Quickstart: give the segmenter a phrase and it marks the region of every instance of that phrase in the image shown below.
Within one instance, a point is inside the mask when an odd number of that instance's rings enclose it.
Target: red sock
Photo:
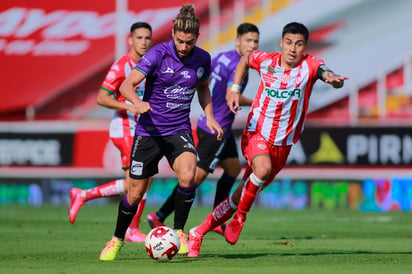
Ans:
[[[226,221],[232,217],[236,210],[231,207],[229,201],[230,197],[228,197],[218,205],[215,208],[212,213],[208,215],[203,223],[197,227],[196,231],[200,234],[205,235],[206,233],[219,225],[223,224]]]
[[[236,216],[242,218],[243,222],[246,218],[246,215],[250,210],[257,196],[258,192],[260,188],[250,181],[250,176],[247,181],[246,180],[245,185],[242,191],[241,198],[238,205],[238,210]]]
[[[139,227],[141,216],[142,215],[145,204],[147,197],[147,195],[148,191],[146,191],[138,206],[137,212],[136,213],[132,220],[132,221],[129,226],[130,229],[138,229]]]
[[[124,185],[124,179],[120,179],[118,180],[112,181],[106,184],[95,187],[90,189],[84,190],[82,192],[81,196],[84,201],[87,201],[92,200],[97,198],[108,197],[119,196],[119,195],[124,193],[125,186]]]

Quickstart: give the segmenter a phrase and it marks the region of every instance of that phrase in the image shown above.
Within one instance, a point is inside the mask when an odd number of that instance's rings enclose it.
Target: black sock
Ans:
[[[197,186],[198,185],[194,184],[190,187],[183,187],[179,185],[176,192],[174,204],[175,205],[174,228],[175,229],[184,229],[184,225],[185,225],[192,205],[194,201]]]
[[[136,206],[132,206],[128,203],[126,194],[124,195],[121,200],[119,205],[118,212],[117,222],[115,231],[114,236],[118,238],[123,240],[128,227],[137,211],[138,207]]]
[[[213,208],[214,208],[229,196],[231,190],[235,182],[236,178],[228,175],[224,172],[223,174],[217,183],[216,188],[215,198]]]
[[[162,206],[156,213],[157,217],[160,222],[164,222],[165,219],[174,211],[175,207],[174,202],[178,185],[174,188],[174,190],[173,191],[166,201]]]

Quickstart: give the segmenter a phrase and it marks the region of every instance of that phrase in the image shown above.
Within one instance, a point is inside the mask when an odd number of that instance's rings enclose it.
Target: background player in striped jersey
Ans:
[[[183,231],[189,213],[194,200],[196,187],[194,183],[196,164],[196,152],[191,132],[190,109],[193,97],[196,92],[207,119],[207,124],[212,133],[216,133],[216,139],[222,139],[223,131],[214,118],[210,91],[208,85],[208,79],[210,75],[210,56],[208,52],[196,46],[200,25],[199,19],[195,14],[193,5],[184,4],[174,22],[172,33],[173,40],[156,45],[146,53],[120,87],[120,93],[133,103],[134,113],[140,114],[136,127],[131,159],[129,188],[127,193],[120,202],[114,235],[100,254],[100,261],[111,261],[115,259],[123,244],[123,239],[127,229],[147,188],[150,178],[158,172],[158,163],[164,155],[176,174],[179,184],[174,201],[175,205],[174,228],[180,239],[181,243],[179,253],[184,255],[188,252],[186,236]],[[146,78],[146,86],[143,99],[141,101],[134,91],[134,86]]]
[[[128,41],[131,50],[112,65],[103,82],[97,97],[97,103],[102,106],[115,110],[110,125],[110,137],[113,143],[120,151],[122,168],[125,174],[125,178],[116,180],[100,186],[85,190],[77,188],[72,188],[70,192],[71,201],[69,211],[69,218],[71,223],[75,222],[76,215],[85,202],[91,200],[99,198],[117,196],[124,194],[127,190],[129,175],[130,158],[137,116],[133,112],[132,104],[125,99],[119,92],[119,88],[121,84],[130,73],[134,67],[141,58],[150,48],[152,44],[152,28],[147,22],[135,22],[130,28],[130,34]],[[145,242],[145,235],[140,231],[139,226],[140,219],[146,199],[146,193],[140,202],[139,208],[125,236],[125,241],[141,242]],[[143,81],[141,84],[136,86],[135,91],[142,98],[145,86]]]
[[[214,115],[216,120],[224,131],[223,140],[217,140],[215,135],[213,135],[206,125],[206,117],[202,114],[198,120],[197,129],[198,143],[196,148],[198,155],[198,159],[195,178],[195,184],[199,185],[205,180],[209,173],[213,173],[217,165],[220,165],[224,171],[217,183],[214,203],[213,208],[222,202],[228,196],[233,185],[241,170],[236,143],[232,130],[232,125],[236,116],[230,110],[227,104],[226,97],[227,92],[232,86],[235,69],[241,57],[257,49],[259,44],[259,31],[256,25],[248,23],[243,23],[238,26],[234,49],[220,53],[212,59],[212,70],[209,87],[211,91]],[[152,228],[158,226],[163,225],[164,219],[174,211],[174,198],[177,186],[167,200],[158,211],[147,215],[147,220]],[[253,100],[240,95],[240,105],[250,106]],[[246,75],[242,82],[240,90],[242,93],[248,82],[248,76]],[[223,234],[225,228],[225,224],[216,228],[216,232]]]
[[[248,163],[242,182],[237,188],[234,193],[215,208],[212,214],[208,215],[203,223],[196,227],[191,229],[189,233],[189,257],[199,257],[199,252],[204,235],[210,230],[226,221],[236,213],[226,229],[224,234],[227,241],[233,245],[237,242],[246,219],[246,215],[250,210],[259,192],[271,183],[277,173],[284,167],[291,148],[298,140],[301,134],[312,89],[316,80],[320,79],[336,88],[341,88],[348,77],[337,75],[328,68],[321,59],[304,54],[308,44],[309,30],[301,23],[292,22],[286,25],[283,29],[280,43],[281,51],[272,53],[257,50],[246,56],[242,57],[236,69],[233,86],[228,96],[228,106],[235,114],[238,109],[240,85],[250,67],[256,70],[260,76],[260,84],[249,114],[246,128],[242,136],[242,152]]]

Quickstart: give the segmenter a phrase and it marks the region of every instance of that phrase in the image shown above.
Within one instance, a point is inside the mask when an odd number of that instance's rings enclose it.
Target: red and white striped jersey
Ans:
[[[280,146],[295,144],[301,135],[311,93],[313,86],[317,79],[317,71],[319,66],[325,62],[318,58],[308,55],[303,55],[299,64],[295,67],[291,69],[285,69],[280,66],[281,56],[280,52],[269,53],[262,51],[256,50],[250,53],[248,60],[250,67],[258,71],[261,81],[249,114],[246,131],[251,132],[258,131],[269,143]]]
[[[115,99],[121,102],[125,102],[128,104],[132,104],[124,98],[119,91],[120,86],[127,76],[129,75],[136,64],[135,62],[129,53],[127,53],[118,60],[112,65],[105,78],[102,84],[101,88],[113,95]],[[119,138],[127,136],[134,136],[137,117],[136,115],[132,113],[125,110],[120,111],[116,111],[113,115],[112,120],[110,126],[110,138]],[[145,85],[144,80],[140,85],[136,86],[136,92],[141,99],[143,96]]]

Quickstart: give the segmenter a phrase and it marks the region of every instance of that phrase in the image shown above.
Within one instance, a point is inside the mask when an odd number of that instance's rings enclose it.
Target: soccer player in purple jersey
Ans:
[[[200,28],[199,18],[194,14],[194,5],[184,4],[174,22],[171,41],[159,44],[146,53],[120,87],[121,94],[132,103],[136,114],[140,114],[135,133],[131,156],[129,190],[122,199],[119,205],[116,228],[112,238],[100,254],[100,261],[111,261],[115,259],[122,246],[126,230],[137,210],[138,205],[144,194],[151,176],[155,175],[158,171],[158,163],[164,155],[176,174],[179,184],[174,201],[175,210],[174,227],[181,241],[180,254],[184,254],[188,252],[186,236],[183,231],[190,209],[194,200],[196,186],[194,182],[197,156],[191,132],[190,115],[190,107],[195,91],[197,91],[199,100],[207,119],[207,126],[217,139],[222,139],[223,131],[214,118],[211,96],[208,84],[208,79],[210,75],[210,55],[204,50],[196,46]],[[143,100],[140,100],[133,88],[145,79],[146,83]]]
[[[78,212],[83,206],[88,201],[100,198],[118,196],[123,195],[127,190],[127,186],[129,178],[129,170],[130,158],[134,135],[134,129],[137,117],[134,113],[128,111],[131,107],[130,105],[120,93],[119,88],[121,84],[144,54],[146,54],[152,45],[152,28],[147,22],[136,22],[130,26],[130,34],[128,40],[130,47],[129,52],[120,58],[112,65],[103,82],[97,97],[97,103],[102,106],[115,110],[110,125],[110,138],[113,143],[120,151],[122,168],[124,170],[125,178],[112,181],[108,183],[88,189],[71,188],[70,195],[69,220],[74,223]],[[138,210],[130,225],[125,237],[125,241],[138,242],[144,242],[146,237],[139,228],[140,221],[146,199],[147,190],[139,205]],[[144,88],[144,82],[134,88],[139,95],[143,97]]]
[[[234,49],[219,53],[212,61],[212,70],[209,87],[212,93],[213,110],[215,118],[224,131],[223,140],[217,140],[215,136],[209,129],[206,124],[206,119],[205,115],[201,115],[198,121],[197,126],[198,144],[196,148],[198,155],[198,160],[195,178],[195,184],[200,185],[207,177],[209,173],[213,173],[217,165],[220,165],[224,171],[217,183],[214,203],[213,208],[222,202],[228,196],[233,185],[240,172],[241,168],[237,150],[236,142],[232,132],[232,126],[235,116],[230,110],[227,104],[226,95],[230,90],[233,82],[234,73],[241,56],[246,55],[258,48],[259,40],[259,31],[256,25],[248,23],[243,23],[238,26]],[[152,228],[158,226],[164,225],[163,222],[174,210],[174,198],[178,185],[173,192],[158,211],[147,215],[147,221]],[[240,105],[251,105],[252,100],[241,95],[240,100]],[[216,232],[223,234],[225,228],[225,224],[215,228]],[[247,75],[241,84],[241,91],[242,93],[248,81]]]

